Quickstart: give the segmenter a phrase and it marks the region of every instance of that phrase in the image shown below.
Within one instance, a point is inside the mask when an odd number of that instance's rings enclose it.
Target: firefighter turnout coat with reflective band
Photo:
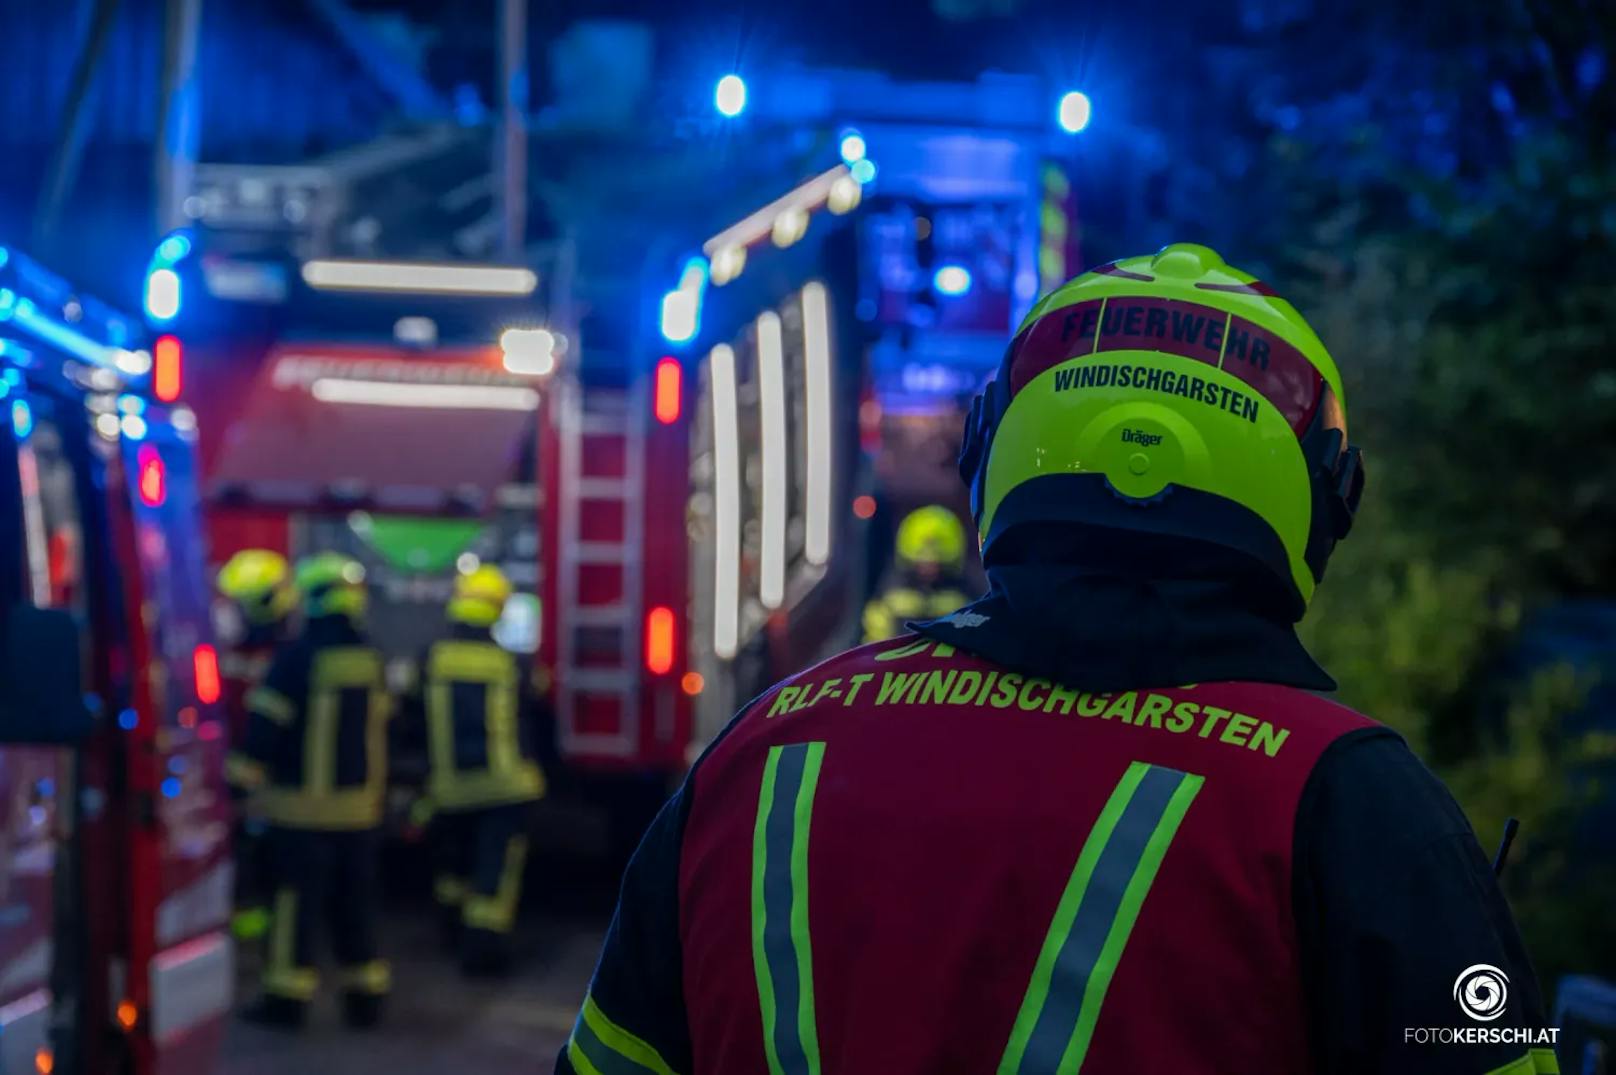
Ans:
[[[1309,1039],[1309,1005],[1325,994],[1308,987],[1299,949],[1293,852],[1299,804],[1319,760],[1334,744],[1368,735],[1406,754],[1400,742],[1368,719],[1302,689],[1237,681],[1089,694],[1011,670],[930,639],[910,637],[845,653],[776,687],[749,706],[701,760],[632,861],[600,964],[558,1070],[798,1075],[805,1073],[1312,1072],[1325,1045]],[[1422,1068],[1481,1072],[1499,1065],[1484,1048],[1459,1065]],[[1538,1059],[1519,1044],[1505,1050],[1531,1073]]]
[[[272,824],[293,828],[344,830],[372,828],[380,823],[386,782],[387,752],[386,725],[392,706],[385,690],[383,660],[344,616],[329,616],[310,620],[301,636],[278,650],[262,682],[248,693],[248,725],[244,742],[232,761],[232,772],[240,782],[257,785],[263,814]]]
[[[1312,764],[1333,739],[1368,723],[1346,709],[1287,688],[1233,683],[1090,696],[1000,669],[941,644],[912,641],[859,651],[812,671],[764,698],[702,765],[686,839],[681,889],[705,894],[682,911],[687,982],[702,989],[690,1022],[694,1051],[712,1072],[768,1071],[761,1058],[778,1056],[783,1070],[808,1070],[790,1058],[818,1054],[826,1071],[1191,1071],[1296,1072],[1309,1066],[1290,922],[1292,817]],[[726,807],[755,801],[753,817]],[[750,843],[750,857],[728,850]]]
[[[535,758],[534,701],[517,657],[493,642],[487,630],[457,626],[452,637],[431,645],[421,663],[421,703],[424,708],[430,769],[428,795],[435,809],[450,811],[532,801],[545,794],[545,777]]]

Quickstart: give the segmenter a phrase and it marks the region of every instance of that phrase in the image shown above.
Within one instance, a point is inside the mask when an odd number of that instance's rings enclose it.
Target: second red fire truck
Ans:
[[[162,360],[138,323],[100,304],[19,253],[0,248],[0,507],[0,813],[0,1071],[7,1075],[82,1075],[114,1071],[145,1075],[209,1071],[221,1042],[233,992],[233,951],[226,925],[230,911],[229,806],[223,787],[224,726],[217,708],[221,686],[204,579],[195,415],[166,392]]]
[[[201,219],[175,272],[191,296],[169,332],[184,357],[185,397],[199,409],[214,562],[245,546],[270,546],[294,555],[336,546],[365,560],[378,589],[372,629],[404,684],[409,660],[436,631],[455,570],[498,562],[521,590],[499,632],[508,647],[530,653],[555,709],[560,750],[575,770],[607,777],[678,774],[741,703],[768,683],[856,639],[858,613],[869,588],[871,498],[924,501],[950,495],[949,446],[957,434],[958,406],[994,366],[1015,319],[1074,260],[1076,235],[1066,172],[1048,156],[1044,127],[1025,124],[1038,84],[999,78],[951,89],[869,85],[835,74],[819,123],[841,155],[811,150],[781,159],[806,179],[751,182],[736,209],[715,208],[700,163],[663,170],[690,181],[630,213],[610,191],[597,192],[606,210],[583,216],[530,267],[352,256],[318,236],[270,246]],[[229,207],[234,181],[277,190],[276,175],[221,173],[199,201]],[[882,443],[905,445],[905,468],[881,468]],[[598,159],[584,166],[600,185],[617,173]],[[956,96],[974,118],[938,114]]]

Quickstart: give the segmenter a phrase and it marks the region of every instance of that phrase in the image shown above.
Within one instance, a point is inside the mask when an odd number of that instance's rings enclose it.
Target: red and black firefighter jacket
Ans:
[[[234,781],[256,792],[259,809],[270,824],[292,829],[357,830],[374,828],[381,823],[387,778],[387,728],[392,702],[386,690],[382,657],[345,616],[333,615],[309,619],[299,637],[279,647],[262,681],[251,690],[246,701],[249,715],[245,736],[228,761]]]
[[[558,1072],[755,1075],[1118,1072],[1336,1073],[1555,1072],[1541,997],[1510,914],[1473,832],[1446,790],[1390,730],[1313,692],[1335,686],[1301,647],[1288,621],[1213,579],[1106,578],[1078,571],[1014,566],[990,572],[990,596],[907,637],[847,652],[778,685],[747,706],[708,750],[652,825],[630,865],[596,972]],[[1481,963],[1508,977],[1507,1006],[1492,1022],[1474,1022],[1456,1003],[1456,978]],[[1492,1041],[1444,1045],[1412,1031],[1473,1025],[1498,1030]]]

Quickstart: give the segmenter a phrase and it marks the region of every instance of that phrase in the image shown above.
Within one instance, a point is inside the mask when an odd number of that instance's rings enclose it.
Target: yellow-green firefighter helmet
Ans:
[[[969,486],[986,562],[1006,535],[1026,524],[1070,524],[1199,540],[1247,555],[1271,570],[1289,593],[1294,617],[1301,618],[1335,543],[1349,530],[1364,482],[1359,453],[1347,444],[1345,401],[1337,365],[1302,316],[1268,286],[1201,245],[1176,243],[1154,255],[1122,259],[1087,272],[1042,298],[1024,320],[993,383],[975,403],[966,430],[959,467]]]
[[[499,619],[507,602],[513,593],[512,584],[501,570],[493,565],[483,564],[471,571],[457,575],[452,598],[446,608],[449,621],[481,628],[491,627]]]
[[[238,605],[245,620],[252,625],[273,624],[285,618],[296,604],[297,594],[291,583],[289,566],[284,556],[268,549],[246,549],[237,552],[220,569],[217,579],[218,591]]]
[[[365,569],[357,560],[339,553],[325,552],[299,561],[295,574],[295,586],[303,596],[306,615],[313,617],[343,615],[358,621],[364,614],[368,603]]]
[[[963,569],[965,554],[965,530],[958,517],[948,509],[935,504],[911,511],[899,524],[895,542],[896,559],[901,566],[935,565],[946,570],[959,571]]]

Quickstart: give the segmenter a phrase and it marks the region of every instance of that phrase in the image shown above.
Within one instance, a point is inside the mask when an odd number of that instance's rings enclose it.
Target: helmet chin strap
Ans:
[[[982,392],[974,397],[965,420],[957,462],[958,473],[969,491],[970,506],[973,522],[980,528],[982,504],[979,474],[988,441],[981,428],[984,400]]]
[[[1365,471],[1360,448],[1347,443],[1341,429],[1330,429],[1324,433],[1314,458],[1310,460],[1310,472],[1314,503],[1311,526],[1304,558],[1315,579],[1322,581],[1328,560],[1336,544],[1347,536],[1352,527],[1365,485]]]
[[[985,500],[986,461],[997,427],[1008,405],[1008,393],[1004,387],[1008,382],[1014,351],[1014,340],[1007,350],[997,374],[974,398],[966,419],[957,464],[959,473],[969,492],[972,519],[980,533]]]
[[[980,532],[985,500],[986,461],[1000,416],[1000,409],[995,405],[997,393],[993,384],[975,397],[965,423],[957,464],[960,475],[969,490],[970,506],[973,521]]]
[[[1363,493],[1366,477],[1361,451],[1357,446],[1348,444],[1336,465],[1333,478],[1331,507],[1334,519],[1337,541],[1345,537],[1350,530]]]

